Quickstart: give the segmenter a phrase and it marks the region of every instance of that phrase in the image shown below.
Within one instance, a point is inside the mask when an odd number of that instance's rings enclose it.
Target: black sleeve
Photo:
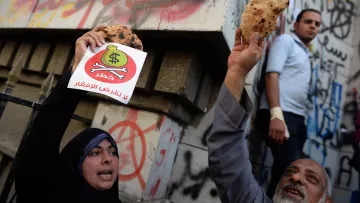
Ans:
[[[46,196],[52,193],[56,187],[58,174],[58,167],[59,147],[64,133],[81,98],[87,92],[66,88],[71,77],[71,72],[67,71],[61,78],[51,93],[44,102],[37,114],[29,132],[25,137],[18,150],[15,162],[15,186],[17,194],[17,203],[28,202],[46,202]]]

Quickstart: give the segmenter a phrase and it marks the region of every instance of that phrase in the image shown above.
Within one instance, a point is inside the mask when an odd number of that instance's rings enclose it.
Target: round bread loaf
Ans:
[[[106,42],[110,42],[117,43],[134,48],[139,50],[143,50],[143,45],[141,41],[137,36],[131,29],[126,26],[122,25],[111,25],[105,27],[99,31],[97,32],[99,33],[104,37]]]
[[[276,29],[276,20],[283,10],[287,8],[289,4],[289,0],[251,0],[247,5],[242,15],[240,27],[242,34],[243,39],[248,45],[251,37],[254,32],[258,32],[260,36],[260,40],[262,40],[270,34]]]

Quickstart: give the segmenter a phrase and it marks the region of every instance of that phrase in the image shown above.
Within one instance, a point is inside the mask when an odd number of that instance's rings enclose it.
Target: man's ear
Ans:
[[[294,30],[296,31],[299,25],[300,24],[296,21],[293,25]]]
[[[332,203],[332,198],[331,197],[327,197],[326,202],[327,203]]]

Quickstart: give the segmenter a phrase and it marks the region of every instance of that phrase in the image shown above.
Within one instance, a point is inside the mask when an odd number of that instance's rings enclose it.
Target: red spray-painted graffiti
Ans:
[[[167,128],[167,130],[161,134],[160,139],[161,139],[160,142],[159,147],[158,145],[159,150],[155,157],[156,167],[157,165],[157,170],[160,170],[166,166],[167,162],[167,153],[168,155],[170,149],[174,143],[175,143],[176,139],[174,132],[171,128]],[[151,197],[155,197],[156,194],[159,188],[161,181],[161,177],[158,177],[155,183],[156,184],[153,184],[151,188],[150,195]]]
[[[186,18],[195,13],[201,6],[206,0],[196,0],[198,1],[190,0],[126,0],[125,3],[121,1],[116,2],[105,7],[98,15],[94,22],[94,25],[99,24],[112,24],[121,23],[130,24],[138,26],[145,22],[149,16],[156,16],[160,19],[159,23],[158,28],[164,19],[170,22],[181,20]]]
[[[156,183],[152,188],[150,193],[151,197],[154,197],[155,196],[160,185],[161,181],[159,178],[156,182]]]
[[[25,6],[28,11],[34,13],[38,12],[51,11],[62,8],[61,18],[66,18],[70,17],[84,9],[86,9],[79,21],[77,23],[76,28],[83,28],[95,6],[101,5],[103,8],[98,14],[92,25],[108,23],[111,24],[119,23],[124,24],[134,24],[139,25],[151,15],[159,17],[161,23],[163,19],[167,19],[168,22],[180,20],[184,19],[196,12],[206,0],[102,0],[101,2],[94,0],[49,0],[42,2],[35,0],[14,0],[10,10],[15,12]],[[69,27],[75,27],[75,25],[69,25]]]
[[[170,149],[172,141],[174,143],[176,140],[174,133],[171,128],[169,128],[161,135],[161,139],[166,139],[167,136],[169,136],[169,140],[167,148],[162,148],[160,149],[160,153],[156,155],[155,160],[156,160],[156,164],[159,168],[162,165],[165,159],[167,151]],[[161,147],[163,146],[158,146]]]
[[[130,109],[128,113],[127,118],[123,121],[119,122],[109,129],[109,133],[113,136],[118,144],[125,145],[125,149],[120,149],[120,156],[119,181],[129,181],[137,178],[143,191],[145,188],[145,181],[141,173],[145,162],[146,156],[146,142],[145,135],[155,130],[158,123],[155,123],[145,129],[141,129],[137,124],[138,112],[137,110]],[[133,168],[132,173],[126,173],[122,170],[131,163]],[[142,146],[138,152],[139,156],[137,156],[137,152],[134,146]],[[135,145],[136,142],[140,142],[140,145]],[[130,133],[124,133],[129,129]],[[115,134],[116,131],[119,134]],[[137,158],[140,157],[140,159]]]
[[[20,10],[24,7],[30,11],[32,11],[36,4],[37,4],[37,0],[15,0],[17,1],[13,2],[12,6],[11,11],[15,12],[16,10]]]

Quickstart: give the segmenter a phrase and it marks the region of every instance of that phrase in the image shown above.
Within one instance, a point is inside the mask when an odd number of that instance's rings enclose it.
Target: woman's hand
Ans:
[[[105,27],[106,26],[101,25],[96,27],[90,31],[86,33],[76,40],[75,49],[75,54],[74,63],[72,68],[72,72],[74,72],[81,60],[85,54],[89,45],[93,52],[97,46],[98,47],[99,47],[106,43],[104,37],[97,33],[97,31],[98,31]]]

